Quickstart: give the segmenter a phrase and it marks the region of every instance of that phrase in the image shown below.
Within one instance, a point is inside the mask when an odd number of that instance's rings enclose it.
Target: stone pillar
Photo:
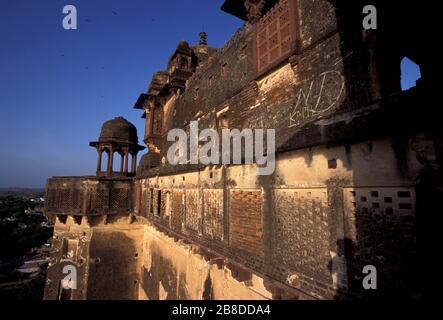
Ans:
[[[100,146],[99,148],[98,146],[97,152],[98,150],[98,158],[97,169],[97,173],[101,172],[102,162],[102,155],[103,151]]]
[[[125,153],[124,169],[124,173],[128,173],[128,164],[129,160],[128,162],[129,158],[128,160],[129,153],[127,150]]]
[[[137,169],[136,167],[137,165],[137,154],[135,153],[133,154],[132,155],[132,167],[131,171],[132,173],[136,173]]]
[[[114,150],[111,148],[109,152],[108,163],[107,174],[110,175],[112,174],[113,170],[113,164]]]
[[[120,173],[123,173],[124,167],[124,154],[120,154],[121,158],[121,160]]]

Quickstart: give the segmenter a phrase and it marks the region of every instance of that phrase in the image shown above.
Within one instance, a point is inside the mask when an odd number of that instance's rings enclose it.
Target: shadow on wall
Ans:
[[[96,229],[91,239],[90,252],[90,265],[88,277],[88,300],[134,300],[138,299],[139,277],[139,271],[137,267],[139,254],[135,241],[123,232],[107,230]]]
[[[317,257],[304,265],[289,259],[283,262],[288,268],[312,278],[323,279],[326,270],[327,275],[326,286],[333,284],[335,288],[333,296],[328,293],[324,297],[339,299],[354,297],[369,299],[392,298],[416,298],[421,296],[420,284],[425,274],[420,268],[423,258],[417,249],[416,238],[422,236],[418,229],[424,216],[440,213],[434,203],[442,197],[441,153],[442,138],[432,116],[422,109],[433,105],[431,97],[433,82],[436,76],[430,65],[433,60],[429,57],[420,37],[422,30],[416,25],[403,29],[412,13],[411,7],[401,6],[400,12],[385,5],[377,5],[378,10],[385,13],[379,22],[384,32],[366,32],[362,38],[362,30],[354,26],[361,26],[361,2],[351,4],[339,5],[336,10],[341,38],[341,57],[351,57],[343,59],[343,75],[345,79],[347,98],[337,109],[337,113],[350,111],[379,102],[381,110],[373,112],[362,121],[357,118],[324,125],[312,122],[296,131],[312,133],[312,140],[331,147],[345,146],[347,155],[342,160],[344,167],[352,172],[352,181],[335,177],[327,181],[329,250],[332,256],[328,263]],[[418,64],[422,72],[422,78],[418,87],[402,93],[400,64],[405,55]],[[276,222],[270,214],[275,208],[269,207],[264,209],[267,229],[264,233],[264,238],[271,239],[265,248],[265,269],[271,273],[277,257],[273,255],[273,237],[279,231],[272,228]],[[363,290],[363,267],[373,265],[377,268],[378,290]],[[269,205],[273,203],[271,187],[278,177],[260,177],[260,185],[265,189],[268,199],[264,202]],[[312,235],[300,233],[297,242],[292,249],[294,255],[300,254],[296,247]],[[366,140],[368,145],[359,147],[362,155],[356,158],[355,142],[364,144]],[[388,136],[384,147],[371,142]],[[311,138],[293,136],[290,140],[295,143]],[[387,154],[393,153],[395,158],[387,157],[376,148],[386,148]],[[311,165],[312,157],[308,154],[305,159],[307,165]],[[292,216],[294,233],[297,227],[294,212]],[[336,169],[336,158],[328,169]],[[313,218],[314,226],[321,224]],[[313,244],[320,246],[320,240]],[[305,250],[310,255],[310,247]],[[319,262],[323,266],[314,266]]]
[[[351,26],[361,25],[361,7],[369,3],[357,0],[351,4],[339,5],[336,11],[343,40],[341,49],[345,55],[352,46],[362,51],[360,65],[368,67],[360,71],[369,75],[365,80],[370,104],[383,98],[388,103],[382,103],[382,115],[373,123],[367,123],[367,132],[356,134],[359,128],[352,127],[348,130],[351,135],[364,141],[366,135],[376,138],[386,136],[391,137],[391,144],[395,157],[397,172],[392,174],[398,177],[397,181],[407,181],[411,188],[360,188],[344,190],[343,204],[344,222],[343,239],[337,242],[337,252],[345,253],[347,259],[348,285],[350,293],[365,298],[402,297],[412,298],[421,296],[420,285],[424,274],[419,266],[424,262],[417,248],[417,237],[423,236],[418,229],[424,216],[438,213],[437,206],[432,205],[442,196],[439,172],[442,162],[438,152],[442,137],[429,109],[433,106],[432,98],[437,77],[434,64],[441,63],[433,57],[423,36],[428,30],[428,21],[434,20],[430,17],[431,8],[421,5],[412,7],[394,2],[371,1],[378,9],[378,29],[363,32]],[[422,77],[417,83],[417,87],[401,94],[401,61],[407,57],[419,67]],[[343,160],[353,172],[352,186],[365,186],[370,164],[360,166],[358,162]],[[378,272],[378,290],[362,290],[362,270],[365,265],[374,265]],[[344,60],[344,73],[351,99],[359,94],[355,87],[355,66]],[[373,175],[383,175],[375,165],[371,170]],[[366,152],[374,152],[370,142]],[[349,206],[353,207],[353,217],[349,213]]]
[[[150,254],[151,264],[149,271],[145,266],[142,267],[141,286],[149,300],[186,300],[190,299],[186,286],[186,276],[182,271],[178,277],[176,268],[171,261],[163,256],[159,247],[155,244],[151,243],[148,254]]]

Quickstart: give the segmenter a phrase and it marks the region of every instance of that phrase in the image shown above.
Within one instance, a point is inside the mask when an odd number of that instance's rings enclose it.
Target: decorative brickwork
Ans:
[[[231,190],[230,195],[230,245],[233,249],[237,249],[255,255],[263,255],[262,238],[262,196],[261,191],[257,190],[251,191],[247,191]]]

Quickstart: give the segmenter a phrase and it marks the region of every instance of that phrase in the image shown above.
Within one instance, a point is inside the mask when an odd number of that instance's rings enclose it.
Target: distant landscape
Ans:
[[[3,197],[11,195],[20,196],[34,196],[43,195],[44,193],[44,188],[23,188],[13,187],[10,187],[6,188],[0,188],[0,197]]]
[[[53,231],[53,224],[43,215],[44,199],[44,190],[27,188],[0,188],[0,300],[42,300],[47,266],[48,262]]]

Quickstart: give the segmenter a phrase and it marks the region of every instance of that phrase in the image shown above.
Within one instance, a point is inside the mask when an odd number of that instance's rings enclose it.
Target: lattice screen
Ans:
[[[141,202],[141,214],[143,217],[147,217],[148,213],[149,206],[148,201],[148,191],[147,189],[143,189],[142,191]]]
[[[175,230],[180,231],[182,230],[182,226],[185,221],[185,214],[186,210],[185,205],[186,201],[185,200],[185,194],[184,190],[180,190],[174,189],[172,195],[172,208],[171,225]]]
[[[91,194],[91,205],[92,209],[101,209],[104,207],[105,201],[105,190],[101,189],[92,189]]]
[[[324,277],[322,281],[328,281],[329,277],[329,273],[328,265],[330,260],[329,245],[328,204],[327,192],[326,188],[311,188],[309,189],[279,189],[274,191],[275,214],[273,218],[274,222],[274,227],[273,232],[275,239],[275,261],[293,270],[301,272],[306,275],[312,277]]]
[[[208,236],[214,239],[221,240],[223,239],[223,190],[204,190],[203,193],[204,200],[203,203],[203,207],[204,221],[203,226],[204,228],[203,233]]]
[[[200,223],[199,202],[199,190],[197,189],[190,189],[186,190],[186,217],[185,219],[186,223],[186,227],[194,231],[198,232]]]
[[[266,15],[257,22],[256,27],[256,41],[255,52],[257,73],[260,74],[271,68],[295,52],[297,48],[298,38],[298,14],[296,0],[280,0],[277,5],[270,10]]]
[[[59,204],[58,208],[62,209],[64,211],[71,211],[72,207],[71,190],[69,189],[63,189],[59,190]]]
[[[82,189],[74,189],[73,192],[73,198],[72,202],[73,206],[73,209],[77,211],[82,211],[83,208],[84,192]]]
[[[414,188],[406,188],[402,187],[396,188],[383,187],[381,188],[348,188],[344,189],[344,194],[346,218],[349,220],[349,231],[353,239],[359,241],[359,236],[363,238],[364,233],[374,227],[381,224],[386,225],[387,228],[393,227],[396,222],[401,221],[405,222],[409,221],[413,221],[415,214],[415,208],[416,198]],[[360,241],[360,245],[364,245],[364,241]],[[376,223],[376,225],[372,225],[368,222]]]
[[[113,209],[125,209],[129,207],[129,190],[125,188],[113,188],[111,189],[110,208]]]
[[[348,240],[347,253],[352,262],[352,268],[349,269],[351,282],[354,287],[360,286],[361,282],[356,280],[361,274],[362,268],[366,265],[375,265],[379,273],[379,287],[385,290],[397,290],[396,281],[409,281],[412,286],[416,278],[416,238],[415,221],[416,197],[414,188],[400,187],[380,187],[378,188],[348,188],[344,189],[346,231]]]

